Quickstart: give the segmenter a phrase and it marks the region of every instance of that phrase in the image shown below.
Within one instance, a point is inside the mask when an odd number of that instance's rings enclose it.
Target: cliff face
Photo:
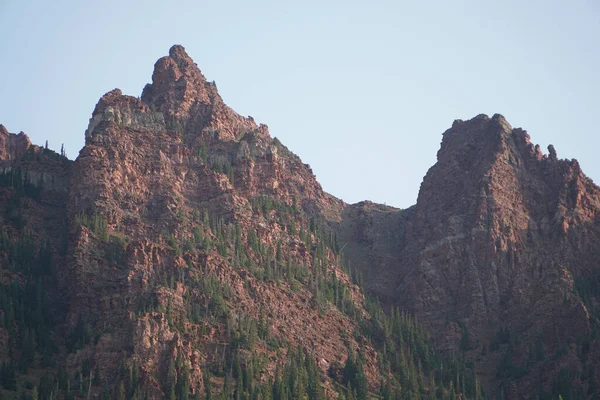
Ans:
[[[596,337],[600,276],[596,263],[600,252],[598,215],[600,191],[581,171],[576,161],[559,160],[553,147],[547,156],[530,143],[526,131],[512,128],[500,115],[456,122],[444,135],[437,162],[425,176],[416,205],[405,210],[365,202],[350,206],[324,192],[309,167],[270,134],[267,127],[232,111],[181,46],[173,46],[168,55],[157,61],[152,78],[139,99],[114,90],[100,98],[85,134],[85,145],[74,163],[0,127],[0,203],[5,208],[0,220],[0,308],[3,323],[0,328],[1,385],[12,392],[11,370],[23,376],[39,376],[39,398],[63,396],[177,398],[220,393],[226,397],[336,397],[338,392],[364,399],[367,390],[387,398],[456,395],[477,399],[497,393],[515,398],[561,394],[567,398],[594,398],[599,354]],[[388,316],[355,283],[360,281],[369,293],[380,297]]]
[[[403,211],[388,210],[386,219],[378,218],[383,211],[365,209],[364,205],[351,206],[344,211],[348,217],[343,226],[353,252],[365,252],[363,268],[380,271],[375,275],[367,273],[367,286],[373,291],[411,311],[429,328],[441,347],[464,353],[477,364],[480,376],[490,390],[501,390],[512,398],[522,398],[556,389],[557,376],[570,370],[574,397],[577,390],[587,391],[598,377],[588,353],[595,318],[583,301],[576,284],[597,279],[600,191],[582,172],[577,161],[558,160],[554,148],[550,145],[548,157],[532,144],[523,129],[513,129],[500,114],[489,118],[482,114],[469,121],[457,121],[444,133],[438,160],[425,177],[415,206]],[[361,231],[371,234],[353,241],[357,221],[362,221]],[[383,248],[381,237],[390,243]]]
[[[156,63],[152,84],[147,85],[141,99],[123,95],[117,88],[103,96],[97,104],[85,135],[86,143],[74,164],[50,151],[32,145],[25,134],[9,134],[3,126],[0,132],[3,204],[12,204],[1,225],[5,240],[0,241],[3,279],[0,294],[0,308],[7,321],[0,331],[7,371],[21,365],[20,374],[52,364],[23,354],[40,354],[44,348],[45,359],[56,359],[71,379],[80,379],[79,394],[86,391],[118,397],[121,384],[126,385],[127,397],[165,398],[175,389],[179,398],[203,392],[231,390],[231,369],[235,360],[257,384],[244,389],[251,393],[270,389],[269,380],[280,375],[294,350],[300,347],[317,367],[331,397],[337,390],[327,375],[337,376],[350,350],[364,353],[364,370],[373,389],[379,384],[375,351],[352,336],[363,312],[363,295],[342,270],[326,222],[338,220],[343,203],[323,192],[311,169],[277,140],[270,137],[267,126],[238,115],[223,103],[214,84],[208,83],[181,46],[174,46],[168,55]],[[43,393],[42,398],[73,392],[60,369]],[[14,313],[43,306],[41,321],[14,321]],[[40,297],[31,305],[27,304],[26,292],[39,286]],[[15,256],[15,250],[27,244],[33,261]],[[344,304],[347,312],[331,303],[330,287],[336,287],[334,303]],[[30,344],[31,332],[43,337],[43,343]],[[14,385],[1,380],[2,387],[12,390]],[[10,285],[18,285],[18,294],[10,291]],[[31,262],[44,268],[31,270]],[[235,377],[240,391],[241,375]]]
[[[86,135],[86,144],[76,161],[70,187],[68,211],[70,221],[90,220],[71,230],[69,272],[69,325],[74,329],[83,316],[93,331],[109,324],[112,333],[101,335],[97,344],[84,349],[98,363],[100,375],[107,378],[118,376],[115,364],[139,365],[142,380],[152,396],[159,398],[166,388],[162,381],[170,358],[179,358],[190,372],[190,383],[194,393],[203,389],[203,370],[230,351],[231,332],[241,328],[242,321],[268,319],[270,340],[313,350],[325,373],[330,363],[344,361],[348,345],[358,347],[351,335],[355,323],[335,309],[314,307],[310,286],[278,282],[288,277],[290,267],[304,268],[307,275],[337,275],[359,302],[361,297],[341,270],[332,252],[316,260],[310,247],[323,241],[308,230],[310,217],[338,218],[344,203],[324,193],[309,168],[269,134],[266,125],[257,126],[251,118],[243,118],[224,105],[214,84],[208,83],[181,46],[173,46],[170,55],[156,62],[152,83],[145,88],[141,100],[112,91],[103,96],[94,110]],[[203,288],[211,282],[225,292],[226,311],[217,319],[211,311],[213,298]],[[286,358],[274,358],[272,347],[254,349],[258,355],[273,358],[262,372],[266,379]],[[121,350],[124,346],[133,350],[131,356],[123,360]],[[73,367],[82,361],[80,353],[70,357]],[[368,367],[374,377],[374,359],[369,355]],[[199,315],[189,319],[192,308],[198,308]],[[306,229],[308,237],[299,238],[300,229]],[[149,300],[148,313],[139,303]]]
[[[22,132],[17,135],[11,134],[8,131],[1,123],[0,126],[0,160],[11,160],[18,159],[25,154],[27,150],[31,145],[29,138]]]

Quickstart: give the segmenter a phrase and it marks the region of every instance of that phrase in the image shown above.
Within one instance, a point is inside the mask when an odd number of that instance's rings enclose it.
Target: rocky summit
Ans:
[[[175,46],[155,64],[152,80],[137,99],[115,89],[102,96],[91,115],[84,146],[74,162],[46,147],[33,146],[25,133],[13,134],[0,124],[0,398],[63,399],[231,399],[514,399],[592,399],[600,397],[600,351],[598,333],[600,313],[600,189],[584,175],[576,160],[561,160],[551,145],[546,156],[523,129],[513,127],[499,114],[455,121],[444,134],[436,164],[426,173],[415,206],[402,210],[366,201],[351,206],[323,191],[309,166],[269,133],[268,127],[236,113],[222,101],[215,84],[207,80],[182,46]]]

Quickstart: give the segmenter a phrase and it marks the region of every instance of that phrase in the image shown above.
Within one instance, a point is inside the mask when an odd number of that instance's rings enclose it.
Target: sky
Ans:
[[[95,104],[102,95],[118,86],[125,94],[140,96],[144,85],[150,81],[154,63],[174,44],[182,44],[209,80],[215,80],[225,102],[242,115],[251,115],[311,167],[325,190],[351,204],[366,199],[403,208],[415,203],[423,176],[435,162],[442,135],[455,119],[468,119],[480,114],[502,113],[514,127],[523,127],[543,149],[552,142],[561,158],[577,158],[588,176],[600,184],[600,131],[600,0],[463,1],[459,0],[419,1],[285,1],[148,1],[112,0],[94,1],[0,0],[0,121],[11,132],[25,131],[35,143],[58,150],[63,142],[68,156],[74,160],[84,143],[84,133]]]

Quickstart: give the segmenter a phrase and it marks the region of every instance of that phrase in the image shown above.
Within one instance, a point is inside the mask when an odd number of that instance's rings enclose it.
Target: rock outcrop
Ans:
[[[511,127],[502,115],[480,115],[468,121],[457,120],[444,134],[437,161],[424,178],[416,205],[404,210],[365,201],[351,206],[323,191],[309,166],[269,133],[267,126],[237,114],[223,102],[214,83],[209,83],[182,46],[175,46],[156,63],[152,78],[139,99],[112,89],[97,102],[85,134],[85,145],[74,162],[31,143],[25,134],[13,135],[0,125],[0,333],[1,385],[11,393],[16,388],[15,369],[26,379],[36,379],[40,398],[74,397],[185,398],[213,393],[243,398],[287,395],[334,398],[340,393],[366,398],[368,390],[385,398],[450,397],[479,399],[496,395],[507,398],[598,397],[600,354],[598,343],[600,277],[597,262],[600,251],[600,189],[583,174],[577,161],[559,160],[553,145],[545,156],[524,130]]]
[[[0,124],[0,160],[11,160],[20,159],[30,147],[31,143],[27,135],[21,132],[17,135],[9,133],[7,129],[4,125]]]
[[[271,340],[309,349],[328,362],[344,363],[349,346],[359,347],[351,336],[356,323],[338,311],[315,308],[312,293],[304,286],[291,290],[289,284],[275,284],[261,275],[275,273],[283,277],[282,260],[304,265],[308,272],[317,267],[305,240],[298,238],[298,231],[290,231],[292,224],[308,230],[308,218],[338,219],[343,203],[324,192],[309,168],[278,141],[270,137],[267,127],[235,113],[223,103],[214,84],[208,82],[181,46],[175,46],[155,64],[153,83],[145,87],[141,100],[114,90],[102,96],[95,109],[86,132],[86,143],[75,162],[69,193],[69,221],[101,221],[101,231],[94,222],[73,229],[70,237],[67,326],[74,330],[83,317],[94,332],[110,325],[111,334],[101,334],[98,344],[85,347],[86,357],[94,359],[103,378],[113,381],[119,378],[118,363],[140,366],[142,383],[149,395],[158,398],[164,394],[167,360],[178,357],[190,372],[190,384],[194,393],[204,390],[203,377],[207,365],[215,364],[229,349],[230,331],[244,319],[269,318]],[[197,287],[207,278],[227,292],[227,318],[214,318],[209,311],[211,297]],[[325,274],[335,273],[361,299],[332,254],[318,261]],[[286,358],[273,358],[273,349],[265,347],[255,351],[273,360],[265,365],[265,381]],[[375,359],[370,355],[366,363],[373,385],[377,385]],[[203,317],[191,324],[187,316],[193,306],[202,308]],[[145,313],[138,308],[143,299],[152,299],[153,306]],[[124,359],[113,350],[131,347],[133,353]],[[277,206],[271,211],[257,204],[264,199]],[[78,352],[69,359],[73,368],[82,361]],[[248,241],[255,240],[258,248],[248,248]],[[178,310],[167,318],[164,313],[171,308]],[[105,259],[116,251],[119,255],[110,260]]]
[[[360,204],[348,207],[343,227],[352,252],[364,254],[368,288],[413,313],[429,328],[442,348],[465,353],[478,367],[480,377],[491,391],[502,391],[512,398],[525,398],[533,394],[552,393],[562,369],[587,375],[592,364],[587,354],[582,355],[581,342],[591,341],[594,320],[576,289],[577,283],[596,278],[600,229],[600,189],[583,174],[577,161],[558,160],[554,148],[550,145],[548,156],[542,154],[522,129],[511,127],[501,115],[491,117],[480,115],[469,121],[458,120],[444,133],[438,160],[425,177],[415,206],[403,211],[369,210]],[[593,371],[586,382],[573,381],[573,393],[586,393],[597,377]],[[510,332],[510,341],[502,339],[499,347],[499,332]],[[355,240],[358,223],[363,236]]]

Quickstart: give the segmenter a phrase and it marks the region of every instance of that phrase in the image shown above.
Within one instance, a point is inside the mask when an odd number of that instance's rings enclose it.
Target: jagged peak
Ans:
[[[548,145],[548,155],[543,154],[539,145],[532,144],[528,133],[520,128],[513,128],[501,114],[495,114],[491,118],[483,113],[467,121],[455,120],[451,128],[444,132],[442,143],[437,155],[437,163],[429,169],[423,181],[419,195],[418,204],[427,204],[453,211],[462,202],[466,202],[465,193],[477,193],[500,176],[503,183],[496,186],[496,190],[503,191],[515,190],[520,184],[506,185],[506,182],[524,182],[539,181],[550,187],[563,187],[566,182],[573,182],[577,180],[588,181],[576,160],[558,159],[557,152],[553,145]],[[436,198],[438,202],[426,200]]]
[[[116,88],[108,92],[102,96],[96,105],[88,124],[85,134],[86,144],[90,142],[95,133],[103,132],[106,124],[113,123],[120,126],[151,131],[159,131],[165,129],[164,119],[161,113],[152,112],[149,106],[136,97],[124,95],[120,89]]]
[[[155,72],[159,72],[164,65],[160,64],[159,63],[162,59],[166,66],[170,66],[173,61],[176,65],[179,73],[183,76],[192,77],[199,80],[203,83],[206,83],[206,79],[202,74],[199,68],[192,58],[188,54],[182,45],[173,45],[169,50],[169,55],[159,59],[155,66]]]
[[[166,120],[170,122],[174,121],[185,129],[191,129],[195,132],[201,132],[207,129],[213,132],[218,132],[220,140],[235,140],[245,132],[258,128],[253,118],[244,118],[226,106],[219,94],[215,82],[208,82],[196,64],[181,45],[173,45],[169,51],[169,55],[160,58],[155,64],[151,83],[146,85],[142,93],[141,100],[147,105],[163,114]]]
[[[120,88],[115,88],[102,96],[96,105],[94,110],[92,114],[92,118],[98,114],[104,113],[107,109],[112,108],[119,107],[140,108],[142,109],[148,107],[137,98],[132,96],[125,95],[124,96]]]
[[[225,105],[218,92],[214,83],[207,82],[197,66],[182,45],[174,45],[169,50],[169,54],[159,59],[155,64],[151,83],[146,85],[142,93],[141,99],[123,94],[121,90],[117,88],[108,92],[101,97],[94,110],[85,134],[86,145],[97,131],[102,133],[110,123],[131,128],[151,131],[176,130],[182,135],[187,129],[193,135],[211,132],[213,140],[237,140],[247,132],[256,130],[259,136],[269,137],[267,125],[258,126],[252,117],[244,118]]]
[[[453,122],[452,127],[444,132],[441,146],[438,152],[438,162],[450,159],[463,160],[468,159],[493,161],[499,154],[511,151],[520,153],[522,157],[535,159],[539,161],[543,160],[554,162],[568,160],[559,160],[556,150],[551,143],[548,147],[548,154],[543,153],[539,145],[531,143],[531,139],[527,131],[521,128],[513,128],[503,115],[497,113],[490,118],[487,114],[480,114],[468,120],[457,119]]]
[[[455,162],[469,169],[475,163],[490,161],[500,152],[507,148],[507,144],[515,131],[501,114],[494,114],[491,118],[485,114],[479,114],[473,118],[465,121],[458,119],[453,122],[452,127],[444,132],[441,146],[437,155],[438,163]],[[523,130],[518,130],[515,139],[526,146],[528,142],[528,136]]]
[[[491,118],[485,114],[480,114],[468,120],[455,120],[451,128],[444,132],[442,142],[437,155],[437,163],[430,168],[421,186],[418,203],[422,202],[422,198],[431,196],[435,193],[442,199],[451,198],[452,202],[460,200],[466,191],[476,191],[480,180],[487,175],[494,164],[514,161],[516,165],[524,157],[528,159],[535,157],[535,149],[529,142],[529,135],[521,129],[513,129],[501,114],[494,114]],[[447,207],[454,207],[449,203]]]
[[[178,61],[184,61],[189,63],[194,64],[193,60],[191,58],[187,53],[185,49],[182,45],[176,44],[169,49],[169,57],[170,57]]]
[[[214,98],[218,97],[216,86],[209,83],[201,72],[197,65],[187,53],[184,47],[180,45],[173,45],[169,51],[169,55],[161,58],[155,63],[151,84],[147,84],[142,93],[142,99],[145,103],[160,106],[166,103],[172,109],[176,102],[177,106],[182,103],[189,103],[196,101],[207,104],[212,102]]]
[[[19,159],[32,145],[32,144],[28,136],[22,131],[17,134],[10,133],[4,125],[0,124],[0,160],[10,160]]]
[[[452,127],[445,132],[444,135],[451,133],[458,130],[475,129],[481,132],[485,132],[489,130],[483,130],[480,128],[497,127],[501,127],[505,133],[512,131],[513,129],[506,119],[502,114],[496,113],[491,118],[486,114],[479,114],[472,118],[467,120],[458,119],[454,120]]]
[[[31,144],[29,137],[25,132],[21,131],[18,133],[13,133],[9,132],[5,125],[1,124],[0,125],[0,134],[2,134],[6,136],[14,137],[15,138],[20,138],[17,140],[24,140],[30,144]]]
[[[92,115],[96,114],[103,111],[107,106],[112,105],[118,102],[123,95],[121,89],[116,88],[106,93],[101,97],[96,105]]]
[[[122,92],[121,89],[117,88],[114,89],[104,94],[101,98],[101,100],[109,101],[113,99],[115,99],[122,96]]]

